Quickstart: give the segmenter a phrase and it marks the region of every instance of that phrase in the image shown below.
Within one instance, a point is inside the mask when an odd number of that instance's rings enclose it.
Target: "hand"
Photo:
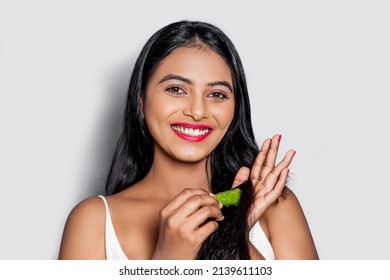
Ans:
[[[157,243],[152,259],[195,259],[200,248],[205,239],[217,229],[218,225],[217,221],[224,220],[221,211],[222,205],[205,189],[186,189],[181,192],[168,203],[160,212],[160,216],[159,235]]]
[[[288,168],[295,154],[295,150],[289,150],[284,157],[281,162],[275,165],[281,137],[281,135],[276,135],[271,139],[266,139],[263,144],[257,157],[256,158],[251,170],[246,167],[242,167],[238,172],[233,183],[232,189],[236,187],[248,180],[249,176],[253,187],[254,199],[249,211],[248,222],[249,229],[251,229],[260,218],[267,208],[279,198],[286,184],[287,177],[289,170]]]

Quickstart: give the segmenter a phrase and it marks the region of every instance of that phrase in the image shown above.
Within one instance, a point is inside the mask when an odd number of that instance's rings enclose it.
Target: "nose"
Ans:
[[[208,117],[207,106],[206,102],[203,97],[202,94],[192,95],[189,99],[184,109],[183,110],[183,114],[186,116],[190,117],[195,121],[199,121],[203,119]]]

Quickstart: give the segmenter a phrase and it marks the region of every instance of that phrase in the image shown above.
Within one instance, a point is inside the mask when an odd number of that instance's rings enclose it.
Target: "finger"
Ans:
[[[202,226],[209,219],[214,219],[218,221],[222,221],[224,218],[221,211],[218,207],[214,207],[206,206],[208,207],[203,207],[198,210],[189,217],[187,218],[186,223],[192,231]]]
[[[260,217],[264,211],[273,203],[279,198],[283,190],[286,185],[287,177],[288,177],[289,169],[288,168],[284,169],[283,169],[276,183],[272,189],[267,193],[260,195],[264,198],[258,202],[255,198],[254,206],[258,210]]]
[[[251,175],[250,173],[251,180],[259,181],[260,173],[261,170],[265,159],[267,155],[271,143],[271,139],[266,139],[263,143],[263,144],[254,162],[251,171]]]
[[[203,189],[195,188],[187,188],[182,191],[173,198],[164,208],[168,210],[174,210],[178,208],[189,199],[194,196],[198,196],[202,195],[206,196],[210,196],[210,193]]]
[[[279,198],[282,193],[283,190],[286,185],[287,177],[288,177],[289,169],[287,168],[285,169],[283,169],[279,177],[278,176],[278,180],[275,185],[275,186],[270,192],[265,195],[265,201],[267,205],[267,207],[273,203]]]
[[[274,169],[276,173],[279,173],[284,169],[289,167],[296,153],[296,151],[294,150],[289,150],[281,161],[276,165]]]
[[[281,134],[276,134],[278,135],[274,135],[270,144],[270,147],[260,172],[259,181],[263,181],[268,174],[269,173],[273,170],[277,156],[278,151],[281,138]]]
[[[196,230],[196,238],[197,238],[199,243],[203,243],[206,239],[208,237],[218,228],[218,223],[214,220],[210,220]]]
[[[200,209],[204,207],[215,207],[216,209],[220,209],[222,208],[222,204],[214,197],[207,194],[208,195],[196,195],[191,197],[185,202],[175,210],[178,216],[185,218],[189,217],[195,213]]]
[[[295,154],[295,150],[291,150],[286,153],[286,154],[282,161],[266,176],[263,183],[264,187],[262,191],[263,194],[268,192],[272,190],[281,175],[282,170],[287,169],[289,166]]]
[[[232,186],[232,189],[242,184],[248,180],[250,175],[250,169],[247,167],[241,167],[237,173]]]

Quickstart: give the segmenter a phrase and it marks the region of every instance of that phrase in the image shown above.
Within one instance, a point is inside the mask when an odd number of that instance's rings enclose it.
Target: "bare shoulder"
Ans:
[[[276,203],[269,207],[265,213],[265,216],[268,221],[271,220],[276,217],[280,216],[290,215],[288,214],[296,215],[300,213],[298,212],[303,212],[301,206],[297,197],[291,189],[287,187],[286,186],[284,190],[282,195],[281,195]]]
[[[284,196],[280,198],[278,202],[269,208],[264,215],[265,220],[269,234],[270,241],[274,251],[276,259],[318,259],[318,255],[315,246],[309,227],[302,208],[296,196],[291,189],[286,188]]]
[[[102,199],[97,197],[92,197],[84,200],[75,206],[69,215],[65,225],[59,256],[59,259],[105,259],[104,238],[105,212],[104,205]]]

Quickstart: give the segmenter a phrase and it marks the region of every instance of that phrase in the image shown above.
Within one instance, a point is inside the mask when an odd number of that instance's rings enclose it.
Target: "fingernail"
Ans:
[[[219,208],[222,209],[223,207],[222,203],[219,201],[218,200],[219,204]]]
[[[221,216],[216,218],[217,221],[221,221],[224,220],[224,216],[222,214]]]
[[[280,142],[282,137],[282,135],[279,135],[278,140],[278,142]]]

